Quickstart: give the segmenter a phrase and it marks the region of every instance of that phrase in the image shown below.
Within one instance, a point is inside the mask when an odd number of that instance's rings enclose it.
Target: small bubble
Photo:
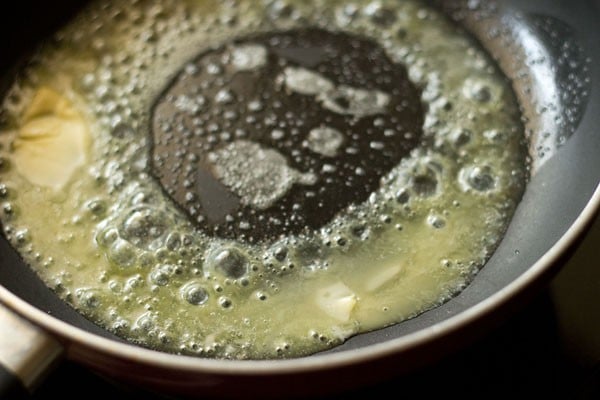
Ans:
[[[235,279],[241,278],[248,273],[249,267],[249,262],[245,255],[238,249],[232,247],[228,248],[223,248],[210,255],[208,259],[208,265],[214,270],[227,277]]]
[[[192,305],[200,305],[205,304],[209,297],[208,293],[204,287],[200,284],[196,282],[192,282],[183,286],[180,290],[181,295],[183,299]]]
[[[75,291],[75,293],[81,305],[86,308],[90,309],[94,309],[100,306],[100,299],[98,295],[94,290],[88,289],[79,289]]]
[[[480,103],[485,103],[489,102],[492,98],[492,92],[490,87],[484,82],[477,80],[468,79],[465,83],[463,90],[463,94],[468,98],[472,100],[476,101]]]
[[[271,131],[271,138],[274,140],[278,140],[282,139],[285,135],[285,132],[282,130],[278,129]]]
[[[169,283],[170,277],[174,274],[175,266],[168,264],[163,264],[155,267],[155,268],[150,274],[150,280],[155,284],[159,286],[165,286]]]
[[[470,130],[466,129],[459,128],[452,131],[451,135],[451,139],[453,143],[456,147],[460,147],[465,145],[470,141],[472,136],[472,132]]]
[[[371,141],[369,145],[371,149],[377,150],[381,150],[385,149],[385,145],[383,142],[377,141]]]
[[[378,2],[374,1],[366,6],[364,9],[365,14],[370,17],[370,18],[373,23],[382,27],[388,27],[392,25],[397,19],[396,14],[394,10],[383,6]]]
[[[206,66],[206,70],[208,74],[213,75],[218,75],[222,73],[223,72],[223,68],[218,64],[214,63],[210,63]]]
[[[172,251],[176,250],[180,247],[181,243],[181,236],[180,234],[176,232],[171,232],[167,237],[165,243],[167,248]]]
[[[198,66],[192,63],[188,63],[184,68],[185,73],[192,76],[198,74],[199,70]]]
[[[247,107],[249,111],[254,112],[258,112],[263,110],[265,108],[264,107],[263,103],[257,100],[253,100],[249,102],[248,101]]]
[[[119,233],[126,239],[138,247],[148,247],[153,245],[155,240],[159,239],[163,235],[167,229],[168,224],[165,215],[161,211],[155,210],[149,207],[137,207],[132,210],[122,224]]]
[[[431,226],[436,229],[440,229],[445,227],[446,223],[446,221],[441,217],[437,215],[429,215],[427,219],[427,223]]]
[[[281,0],[275,0],[268,8],[268,14],[271,19],[276,20],[282,19],[284,18],[288,18],[292,16],[294,10],[292,6],[285,1]]]
[[[110,260],[120,268],[128,268],[133,266],[136,262],[137,258],[137,254],[134,248],[130,243],[125,240],[119,238],[114,241],[110,247],[108,251],[108,256]]]
[[[380,216],[380,221],[387,224],[391,223],[393,220],[391,216],[385,214]]]
[[[411,180],[413,191],[418,195],[422,197],[430,197],[436,194],[438,184],[437,179],[434,172],[429,170],[426,174],[418,175],[414,176]]]
[[[110,132],[112,136],[116,138],[121,139],[131,138],[135,136],[135,132],[133,128],[129,125],[121,122],[119,122],[112,128]]]
[[[9,195],[9,191],[10,192],[8,188],[5,184],[0,184],[0,198],[6,199]]]
[[[15,213],[15,207],[11,204],[13,203],[6,202],[4,204],[3,202],[2,208],[4,213],[7,217],[9,216],[13,216]]]
[[[407,204],[410,198],[410,195],[408,191],[404,187],[396,192],[395,198],[398,203],[401,204]]]
[[[30,235],[28,229],[21,229],[17,231],[16,230],[15,235],[16,243],[18,246],[22,246],[30,241]]]
[[[464,190],[471,188],[480,192],[486,192],[495,189],[496,183],[490,167],[486,166],[470,166],[462,169],[459,175],[459,181]]]
[[[143,331],[148,332],[154,328],[155,324],[150,313],[144,313],[137,319],[135,325],[143,330]]]
[[[227,89],[221,89],[215,96],[215,102],[219,104],[230,104],[234,102],[235,100],[235,96],[231,90]]]
[[[278,245],[273,251],[273,255],[278,262],[283,262],[287,258],[288,252],[288,251],[287,247],[283,245]]]
[[[102,200],[90,200],[86,205],[86,207],[93,215],[98,216],[102,216],[106,213],[107,207],[106,203]]]
[[[267,296],[264,292],[258,291],[257,293],[256,291],[256,296],[259,300],[263,301],[267,300]]]
[[[232,302],[228,297],[222,296],[220,298],[219,296],[218,302],[221,307],[226,308],[226,309],[231,307],[233,303]]]

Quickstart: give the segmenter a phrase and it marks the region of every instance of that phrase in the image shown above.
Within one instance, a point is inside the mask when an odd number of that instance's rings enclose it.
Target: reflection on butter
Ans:
[[[35,94],[30,104],[24,113],[22,122],[14,143],[13,161],[18,172],[33,184],[58,190],[66,184],[74,171],[86,162],[86,152],[89,141],[89,135],[85,122],[82,117],[68,100],[50,88],[42,87]]]
[[[400,265],[395,265],[388,268],[382,270],[375,274],[369,279],[367,281],[365,287],[369,292],[373,292],[379,289],[384,285],[389,282],[390,282],[401,272],[402,268]]]

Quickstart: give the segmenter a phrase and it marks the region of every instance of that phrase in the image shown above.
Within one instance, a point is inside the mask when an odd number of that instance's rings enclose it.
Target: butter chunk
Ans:
[[[357,302],[357,297],[354,292],[341,282],[338,282],[320,289],[316,292],[316,302],[321,309],[330,316],[341,322],[349,321],[351,313]]]
[[[23,114],[22,123],[13,145],[13,161],[18,172],[33,184],[58,190],[62,188],[69,180],[76,169],[84,165],[86,160],[86,153],[89,143],[89,133],[84,119],[71,102],[50,88],[42,87],[35,94],[30,104]]]

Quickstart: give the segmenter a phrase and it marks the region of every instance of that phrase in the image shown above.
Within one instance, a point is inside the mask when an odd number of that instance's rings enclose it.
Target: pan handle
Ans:
[[[0,303],[0,399],[25,399],[30,398],[29,394],[42,382],[46,375],[60,359],[64,352],[63,346],[55,339],[41,329],[18,316]]]

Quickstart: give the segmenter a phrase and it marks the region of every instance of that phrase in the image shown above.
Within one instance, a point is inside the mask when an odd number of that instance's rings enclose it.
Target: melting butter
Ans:
[[[87,124],[71,102],[49,87],[41,87],[37,91],[23,114],[21,125],[17,132],[13,144],[14,150],[11,156],[18,172],[33,184],[58,190],[64,187],[72,176],[74,171],[85,164],[90,138]]]
[[[404,321],[443,303],[464,288],[498,245],[522,194],[527,176],[526,147],[517,103],[506,80],[475,41],[433,9],[416,0],[347,1],[239,1],[231,8],[229,2],[168,0],[127,3],[115,0],[94,2],[87,11],[59,34],[56,46],[42,54],[24,82],[14,82],[24,107],[4,107],[14,123],[0,135],[2,156],[11,158],[15,166],[2,171],[0,181],[7,188],[1,215],[5,235],[49,287],[90,320],[133,343],[163,351],[205,357],[244,359],[299,357],[334,347],[353,335]],[[406,66],[426,105],[423,145],[391,169],[367,201],[350,206],[317,231],[253,245],[211,236],[197,229],[148,174],[148,131],[151,103],[180,68],[194,75],[194,65],[185,65],[203,48],[218,46],[251,33],[303,28],[307,25],[369,37],[381,44],[391,60]],[[313,95],[327,107],[325,92],[339,94],[369,115],[386,107],[386,93],[336,85],[316,71],[287,69],[284,83],[291,93]],[[324,120],[318,131],[301,126],[306,142],[325,156],[348,150]],[[258,71],[264,66],[261,48],[248,47],[227,59],[242,70]],[[275,157],[268,173],[309,181],[310,171],[293,171]],[[181,112],[202,113],[202,98],[176,100]],[[51,89],[58,73],[69,72],[70,92]],[[241,142],[244,133],[216,129],[216,133]],[[263,197],[268,201],[277,198],[277,189],[267,185]],[[206,66],[217,81],[222,65]],[[260,149],[246,145],[248,158],[260,155]],[[381,151],[376,142],[361,151]],[[472,96],[474,90],[490,96]],[[65,195],[59,198],[52,193],[59,190]]]

